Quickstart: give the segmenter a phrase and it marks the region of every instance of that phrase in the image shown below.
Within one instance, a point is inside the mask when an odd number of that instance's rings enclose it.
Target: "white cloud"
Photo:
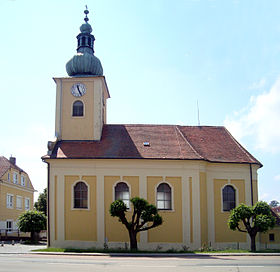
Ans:
[[[280,77],[268,92],[265,92],[259,95],[251,97],[249,106],[239,112],[227,117],[224,123],[228,130],[239,140],[248,136],[250,136],[256,148],[265,152],[276,153],[280,152]]]
[[[280,181],[280,174],[275,176],[274,177],[275,182],[276,181]]]

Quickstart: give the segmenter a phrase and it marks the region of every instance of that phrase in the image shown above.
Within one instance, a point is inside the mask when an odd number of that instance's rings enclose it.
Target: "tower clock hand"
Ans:
[[[81,97],[82,95],[82,94],[80,90],[78,84],[77,86],[78,91],[80,95]]]

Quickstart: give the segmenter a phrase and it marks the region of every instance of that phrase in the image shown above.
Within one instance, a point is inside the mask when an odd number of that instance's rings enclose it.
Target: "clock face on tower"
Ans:
[[[71,88],[71,92],[73,96],[78,97],[79,97],[83,96],[86,92],[86,88],[84,84],[80,83],[75,83]]]

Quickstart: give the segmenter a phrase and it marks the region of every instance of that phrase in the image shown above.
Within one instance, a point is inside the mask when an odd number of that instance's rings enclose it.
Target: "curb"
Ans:
[[[22,253],[24,254],[28,254],[49,255],[59,255],[64,256],[62,255],[79,256],[97,256],[118,257],[155,257],[162,258],[167,257],[171,258],[196,257],[209,257],[228,256],[280,256],[280,253],[196,253],[171,253],[173,254],[167,253],[85,253],[65,252],[31,252],[27,253]]]

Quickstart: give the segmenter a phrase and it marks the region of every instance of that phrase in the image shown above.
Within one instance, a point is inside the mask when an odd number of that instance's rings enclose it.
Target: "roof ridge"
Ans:
[[[225,129],[226,132],[237,145],[239,148],[247,157],[251,162],[251,163],[255,163],[253,162],[254,160],[262,166],[262,164],[252,155],[235,139],[225,126],[221,126]]]
[[[176,124],[175,126],[177,130],[180,134],[181,136],[184,140],[190,147],[194,152],[195,154],[199,156],[199,158],[203,159],[204,161],[205,159],[205,158],[199,154],[197,150],[192,146],[185,136],[179,128],[178,124],[177,126]]]

